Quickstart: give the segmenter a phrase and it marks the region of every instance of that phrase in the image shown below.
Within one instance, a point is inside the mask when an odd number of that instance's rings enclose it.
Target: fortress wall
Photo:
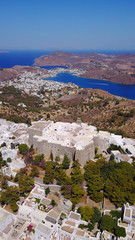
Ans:
[[[29,144],[32,145],[33,143],[33,138],[35,135],[40,136],[42,136],[42,130],[34,128],[28,128],[29,138]]]
[[[42,140],[41,143],[38,139],[38,142],[36,136],[34,139],[34,148],[38,149],[37,150],[37,154],[42,154],[42,152],[45,156],[45,157],[49,158],[50,156],[51,151],[53,154],[54,159],[56,156],[60,156],[62,159],[66,153],[67,157],[68,156],[71,161],[72,161],[74,155],[75,149],[75,148],[68,147],[59,145],[59,144],[52,143],[48,143],[48,141],[46,140]]]
[[[77,150],[76,153],[75,158],[78,159],[80,164],[83,165],[88,161],[91,159],[94,159],[95,153],[95,151],[94,142],[91,142],[90,144],[86,146],[83,150]]]
[[[98,146],[100,151],[100,147],[99,147],[100,145],[102,150],[103,148],[102,146],[104,143],[103,139],[95,138],[94,143],[92,140],[90,144],[89,144],[82,150],[76,150],[76,148],[74,147],[62,146],[59,144],[55,143],[51,143],[46,140],[41,139],[41,142],[38,136],[42,136],[42,130],[40,129],[33,128],[29,128],[29,144],[31,145],[33,144],[34,149],[37,150],[37,154],[44,154],[47,159],[51,158],[50,157],[50,153],[52,152],[53,154],[54,160],[56,156],[61,156],[59,157],[63,160],[64,155],[66,154],[69,158],[71,161],[71,165],[72,163],[72,161],[75,153],[75,159],[78,159],[81,165],[83,165],[88,161],[91,159],[94,159],[95,153],[95,146]],[[106,147],[107,146],[108,148],[108,144],[104,146]]]
[[[109,144],[107,140],[98,136],[97,136],[95,137],[94,138],[94,143],[95,147],[98,147],[98,152],[96,153],[100,154],[103,153],[101,152],[105,150],[106,151],[109,146]]]

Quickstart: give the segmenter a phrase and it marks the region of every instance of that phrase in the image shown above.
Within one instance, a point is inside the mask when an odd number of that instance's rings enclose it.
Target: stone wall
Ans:
[[[41,140],[37,138],[39,137],[34,136],[36,137],[33,138],[33,145],[36,150],[37,150],[37,154],[39,154],[43,153],[45,156],[45,157],[49,159],[50,157],[51,151],[53,154],[54,159],[56,156],[60,156],[60,157],[62,160],[65,154],[66,154],[72,162],[72,160],[76,149],[71,147],[62,146],[59,144],[54,143],[50,143],[46,140],[39,141]]]
[[[96,137],[94,137],[94,143],[95,147],[98,147],[98,149],[97,153],[100,154],[103,152],[101,151],[106,151],[109,146],[109,144],[107,140],[98,136]]]
[[[47,159],[49,159],[52,151],[53,154],[54,160],[56,156],[58,156],[63,160],[64,155],[66,154],[69,158],[71,160],[71,164],[72,164],[73,158],[78,159],[81,165],[84,165],[86,162],[87,161],[94,159],[95,153],[95,147],[97,142],[97,140],[95,144],[93,141],[84,148],[85,149],[80,150],[76,150],[76,148],[74,147],[62,146],[59,144],[55,143],[51,143],[46,140],[38,137],[41,136],[42,136],[42,131],[41,129],[31,128],[29,130],[29,144],[32,145],[37,152],[37,154],[44,154]]]
[[[75,159],[78,159],[81,165],[83,165],[88,161],[94,159],[95,154],[95,150],[94,143],[92,140],[91,143],[84,148],[83,150],[77,150],[76,152]]]
[[[29,138],[29,144],[32,145],[33,143],[33,138],[35,135],[40,136],[42,136],[42,130],[40,129],[32,128],[28,128]]]

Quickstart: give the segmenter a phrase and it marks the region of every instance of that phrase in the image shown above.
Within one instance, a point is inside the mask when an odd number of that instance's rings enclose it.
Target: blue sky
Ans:
[[[83,50],[135,50],[135,0],[0,0],[0,49],[29,49],[58,50],[70,50],[74,49]]]

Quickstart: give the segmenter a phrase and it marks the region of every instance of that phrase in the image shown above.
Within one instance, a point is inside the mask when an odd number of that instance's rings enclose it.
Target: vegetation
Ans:
[[[123,214],[122,209],[121,211],[115,210],[111,210],[110,213],[112,217],[117,219],[122,218]]]
[[[54,207],[56,204],[55,200],[53,198],[51,201],[51,205]]]
[[[0,151],[0,169],[4,166],[8,166],[8,161],[3,160],[2,153]]]
[[[79,182],[78,184],[72,185],[71,194],[71,198],[70,198],[74,205],[75,203],[75,205],[80,202],[80,200],[84,193],[84,191],[80,185]]]
[[[101,219],[100,225],[100,229],[101,231],[106,230],[109,232],[110,232],[114,234],[116,235],[114,236],[121,237],[125,237],[126,235],[125,228],[117,226],[117,220],[109,216],[104,215]]]
[[[129,202],[130,204],[134,204],[135,200],[135,196],[134,192],[135,186],[135,170],[133,166],[126,162],[115,163],[117,162],[113,161],[114,160],[107,162],[103,159],[105,158],[100,158],[96,163],[91,161],[87,162],[85,166],[85,171],[84,175],[85,179],[87,182],[88,189],[88,193],[91,199],[97,202],[100,202],[103,198],[104,196],[109,199],[118,207],[122,206],[124,203]]]
[[[87,192],[90,198],[96,202],[101,202],[103,199],[105,197],[111,200],[117,207],[121,207],[124,203],[128,202],[133,205],[135,201],[135,196],[134,192],[135,186],[135,171],[134,164],[130,164],[126,162],[117,163],[112,159],[107,163],[104,157],[100,157],[96,162],[90,161],[85,164],[84,169],[85,170],[84,175],[81,172],[80,166],[78,160],[73,161],[73,163],[70,174],[68,177],[66,171],[63,167],[63,163],[62,165],[55,161],[50,161],[46,163],[44,181],[44,183],[48,184],[53,183],[54,179],[56,180],[58,184],[62,186],[62,192],[65,197],[70,199],[75,206],[79,202],[81,198],[84,194],[84,191],[82,187],[83,180],[85,179],[87,184]],[[117,218],[122,215],[118,212],[111,212],[112,216]]]
[[[75,184],[80,183],[81,184],[83,182],[84,178],[82,174],[81,175],[80,165],[78,160],[75,160],[73,163],[71,174],[71,179],[74,185]]]
[[[108,153],[110,154],[112,150],[118,150],[123,154],[125,154],[125,151],[120,147],[122,146],[116,146],[118,145],[111,144],[107,150]]]
[[[7,159],[8,164],[9,163],[13,162],[12,161],[12,160],[9,156]]]
[[[77,211],[77,212],[81,214],[81,218],[89,223],[87,225],[83,224],[80,224],[79,227],[80,228],[82,229],[87,228],[87,230],[91,232],[94,228],[96,223],[98,223],[99,225],[101,218],[101,213],[97,207],[90,208],[89,206],[84,206],[86,207],[79,207]]]
[[[4,141],[0,146],[1,147],[6,147],[6,143]]]
[[[120,237],[126,237],[126,233],[125,228],[117,226],[115,229],[114,234],[115,232],[115,236]]]
[[[21,154],[24,154],[22,155],[26,154],[27,150],[28,150],[28,146],[25,144],[20,144],[18,147],[19,150]]]
[[[31,170],[30,177],[35,178],[33,177],[38,177],[39,176],[39,172],[36,166],[33,165]]]
[[[55,167],[54,162],[49,162],[49,161],[46,163],[45,174],[43,181],[45,184],[53,183],[54,177],[54,173],[55,173],[54,169]]]
[[[39,165],[40,163],[44,158],[44,154],[38,154],[40,155],[35,155],[33,161],[34,164]]]
[[[48,186],[45,190],[45,194],[48,195],[50,192],[50,188]]]
[[[66,156],[68,155],[64,155],[64,158],[62,164],[63,169],[68,169],[70,165],[70,159]]]
[[[94,210],[88,206],[84,206],[86,207],[79,207],[77,211],[77,212],[81,214],[82,221],[83,220],[87,221],[87,222],[91,220],[94,213]]]
[[[31,191],[33,186],[34,186],[34,180],[30,177],[28,175],[24,175],[20,177],[19,178],[19,182],[18,180],[20,191],[22,194],[27,193]]]
[[[16,203],[19,199],[19,188],[11,186],[12,187],[7,187],[6,190],[2,191],[1,194],[0,201],[2,205],[6,204],[10,204],[11,209],[15,212],[18,210],[18,205]]]
[[[109,232],[115,233],[114,232],[115,228],[116,230],[117,225],[117,221],[111,217],[109,216],[104,215],[101,219],[100,227],[101,231],[106,230]]]

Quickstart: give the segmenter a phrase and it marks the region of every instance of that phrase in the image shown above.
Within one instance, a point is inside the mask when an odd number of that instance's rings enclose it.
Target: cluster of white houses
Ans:
[[[81,220],[81,217],[79,213],[73,212],[71,211],[72,207],[70,200],[64,201],[57,199],[57,206],[52,207],[51,203],[51,199],[46,197],[44,189],[37,185],[32,190],[27,198],[20,199],[17,204],[18,204],[19,208],[17,215],[11,213],[0,207],[0,240],[59,240],[57,239],[64,240],[78,240],[82,239],[86,240],[87,239],[96,240],[100,239],[98,234],[97,237],[91,237],[89,233],[85,230],[81,230],[78,226],[82,223],[87,224],[86,222]],[[30,226],[34,231],[28,231]],[[40,201],[36,202],[37,197]]]
[[[4,161],[11,156],[12,160],[9,164],[9,167],[2,168],[2,174],[10,176],[14,176],[19,169],[25,166],[22,158],[17,153],[18,149],[17,144],[24,143],[31,145],[36,149],[38,154],[44,154],[46,158],[50,159],[50,154],[53,153],[54,158],[59,155],[62,160],[65,153],[71,160],[78,159],[82,167],[86,161],[91,160],[96,161],[95,156],[95,147],[98,147],[98,153],[103,153],[107,160],[110,158],[110,154],[108,154],[106,150],[112,143],[123,148],[125,150],[125,154],[121,154],[118,150],[112,152],[117,162],[124,161],[131,163],[135,154],[135,143],[134,139],[125,138],[103,131],[97,131],[96,127],[85,124],[79,120],[75,123],[69,123],[48,121],[44,121],[33,122],[31,127],[28,128],[27,125],[21,123],[17,124],[1,119],[0,122],[0,146],[3,145],[0,149]],[[80,214],[76,212],[72,212],[72,204],[69,200],[65,200],[60,194],[56,197],[56,192],[61,193],[54,187],[61,187],[56,185],[50,186],[51,192],[48,197],[45,194],[45,185],[43,186],[39,183],[33,188],[27,198],[23,197],[17,202],[19,209],[17,214],[13,214],[6,210],[6,206],[0,208],[0,240],[89,240],[112,239],[112,234],[105,231],[101,234],[99,229],[96,236],[84,229],[83,230],[79,228],[79,224],[88,224],[82,220]],[[135,206],[131,206],[127,203],[123,209],[124,212],[122,221],[118,219],[118,225],[125,228],[126,234],[125,240],[135,240]],[[51,201],[54,198],[58,204],[54,207],[52,206]],[[8,180],[8,186],[13,185],[17,186],[18,185]],[[34,231],[29,231],[30,227]],[[14,148],[11,147],[12,144]]]
[[[72,203],[68,200],[64,200],[57,198],[57,204],[54,208],[51,204],[51,199],[52,197],[49,193],[49,197],[45,196],[45,192],[43,188],[38,185],[36,185],[31,191],[29,195],[26,199],[23,197],[17,202],[19,209],[18,213],[14,215],[3,208],[0,207],[0,240],[88,240],[113,239],[113,234],[106,231],[100,232],[99,228],[96,235],[96,236],[84,229],[83,230],[79,228],[79,224],[86,224],[88,223],[81,219],[81,214],[72,211]],[[118,220],[118,227],[124,227],[126,232],[126,237],[120,239],[129,240],[135,240],[135,206],[130,206],[128,203],[123,206],[123,218]],[[107,210],[105,210],[104,213],[106,215]],[[32,231],[28,231],[31,227]],[[35,200],[38,199],[38,201]]]

